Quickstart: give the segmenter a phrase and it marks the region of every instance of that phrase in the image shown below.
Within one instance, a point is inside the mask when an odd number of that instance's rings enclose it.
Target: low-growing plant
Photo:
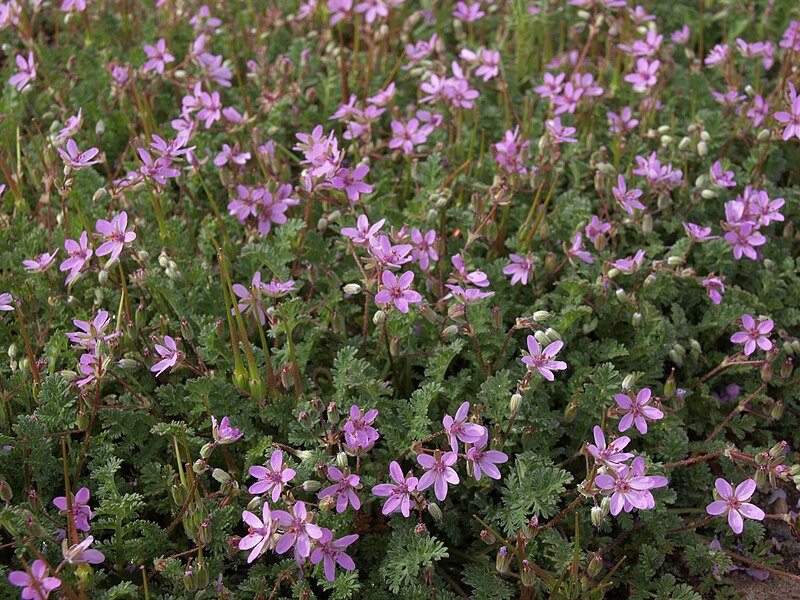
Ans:
[[[416,598],[689,599],[736,597],[747,579],[798,582],[798,379],[792,363],[800,348],[798,232],[800,109],[800,13],[794,3],[763,0],[627,4],[625,0],[478,1],[390,0],[233,1],[169,0],[8,0],[0,3],[4,89],[0,101],[0,341],[8,359],[0,367],[0,587],[5,598]]]

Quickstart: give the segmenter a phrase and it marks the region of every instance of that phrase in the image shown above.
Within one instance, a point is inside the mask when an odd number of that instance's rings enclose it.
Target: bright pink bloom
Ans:
[[[23,587],[22,596],[23,600],[44,600],[48,597],[50,592],[61,586],[61,580],[57,577],[50,577],[46,575],[48,569],[46,564],[42,559],[37,559],[31,564],[30,573],[23,571],[13,571],[8,575],[8,579],[11,584],[17,587]]]
[[[411,232],[411,239],[414,246],[412,250],[412,255],[419,265],[422,270],[428,270],[432,262],[437,262],[439,258],[436,248],[437,236],[436,230],[432,229],[423,234],[420,230],[415,228]]]
[[[387,515],[399,511],[404,517],[408,518],[410,513],[411,497],[411,493],[417,489],[418,478],[411,476],[405,476],[400,466],[396,461],[392,461],[389,466],[389,472],[391,477],[395,484],[381,484],[377,485],[372,488],[372,493],[377,496],[384,497],[389,497],[382,509],[382,514]]]
[[[444,501],[447,495],[448,489],[448,483],[454,485],[458,484],[461,481],[452,466],[456,464],[458,457],[457,452],[448,452],[442,453],[437,450],[435,455],[423,454],[418,455],[417,461],[426,471],[419,479],[417,489],[421,491],[426,489],[433,485],[436,498],[440,501]]]
[[[621,511],[630,512],[635,508],[642,510],[654,508],[655,502],[650,489],[667,486],[668,481],[665,477],[657,476],[644,476],[645,464],[643,457],[636,457],[630,467],[626,465],[620,465],[606,473],[598,475],[595,479],[596,485],[606,492],[611,494],[610,501],[610,513],[615,516]]]
[[[730,339],[733,343],[745,345],[743,350],[745,357],[754,353],[757,347],[765,351],[772,350],[773,344],[768,338],[774,326],[772,319],[767,319],[756,321],[753,317],[748,314],[744,314],[741,319],[743,330],[734,334]]]
[[[285,531],[275,546],[275,551],[279,554],[285,554],[290,548],[295,547],[295,554],[297,558],[306,558],[310,555],[312,540],[321,540],[323,531],[316,525],[310,522],[313,517],[313,513],[308,513],[303,502],[295,502],[291,514],[282,510],[273,511],[272,516]]]
[[[381,277],[382,283],[382,288],[375,296],[375,302],[379,304],[387,304],[394,303],[394,305],[401,313],[409,313],[409,304],[414,304],[422,302],[422,296],[417,292],[410,288],[414,278],[414,273],[410,271],[405,272],[398,278],[390,270],[384,270]]]
[[[743,517],[760,521],[765,518],[765,512],[753,504],[748,502],[756,490],[756,482],[752,479],[747,479],[734,489],[730,483],[721,478],[717,478],[715,482],[716,491],[721,499],[714,501],[707,506],[706,510],[709,515],[717,516],[727,514],[729,524],[734,533],[742,534],[744,524]]]
[[[385,222],[385,219],[381,219],[371,226],[367,216],[363,214],[357,218],[357,228],[347,227],[341,229],[341,234],[347,236],[354,244],[364,244],[369,242],[379,231]]]
[[[612,191],[615,198],[627,213],[633,215],[634,209],[645,210],[645,206],[637,199],[644,193],[639,189],[635,189],[627,190],[626,183],[624,177],[620,173],[617,180],[617,187],[612,187]]]
[[[323,562],[323,569],[326,579],[331,582],[335,580],[335,567],[337,563],[342,568],[349,571],[355,570],[356,566],[352,558],[342,550],[356,541],[360,537],[356,534],[348,535],[333,541],[333,534],[328,528],[322,528],[322,535],[317,542],[317,548],[311,553],[310,558],[311,562],[316,565],[321,561]]]
[[[111,254],[106,264],[107,264],[117,259],[126,245],[132,243],[136,238],[136,233],[132,231],[127,231],[128,219],[127,212],[123,211],[113,218],[111,222],[101,219],[96,220],[96,230],[102,237],[104,241],[97,249],[95,253],[98,257]]]
[[[94,352],[97,341],[107,341],[119,336],[120,332],[105,333],[106,328],[111,324],[109,313],[101,309],[92,321],[85,321],[74,319],[73,323],[81,331],[65,333],[69,340],[78,346]]]
[[[267,502],[264,502],[262,510],[263,519],[260,519],[254,514],[246,510],[242,512],[242,517],[249,527],[249,531],[247,535],[240,539],[238,546],[239,550],[251,550],[247,560],[248,564],[257,559],[266,549],[270,549],[274,547],[274,535],[279,524],[277,520],[273,520],[271,511]]]
[[[616,403],[625,413],[619,424],[619,432],[626,432],[634,423],[641,434],[646,434],[648,430],[647,422],[663,419],[664,413],[656,408],[648,405],[652,399],[650,388],[644,388],[639,391],[635,397],[628,394],[616,394],[614,397]]]
[[[468,444],[474,444],[482,438],[487,432],[484,426],[468,422],[468,416],[470,404],[467,400],[461,404],[454,417],[449,415],[445,415],[442,421],[446,432],[449,437],[451,448],[454,452],[458,452],[458,440]]]
[[[466,456],[467,460],[472,466],[475,479],[479,481],[484,474],[491,479],[500,480],[501,474],[496,465],[508,462],[508,457],[505,453],[495,450],[486,450],[488,443],[488,430],[484,429],[484,434],[467,451]]]
[[[166,370],[175,366],[182,357],[182,353],[177,350],[176,343],[172,337],[165,335],[163,338],[164,345],[155,344],[155,349],[161,359],[152,366],[151,370],[157,377]]]
[[[336,509],[337,513],[341,513],[345,511],[348,505],[352,506],[354,510],[359,510],[361,505],[360,500],[354,490],[361,488],[360,477],[357,475],[349,473],[343,473],[338,467],[330,466],[327,470],[328,477],[334,484],[323,489],[318,493],[318,497],[322,499],[328,496],[336,498]]]
[[[93,250],[89,247],[87,231],[83,231],[78,241],[70,239],[65,240],[64,246],[68,256],[59,266],[60,271],[70,271],[65,282],[68,285],[75,281],[93,254]]]
[[[562,361],[552,360],[563,347],[563,342],[559,340],[552,342],[543,350],[537,340],[533,335],[527,335],[527,352],[523,351],[523,355],[522,362],[527,365],[530,370],[537,370],[546,380],[551,381],[555,379],[553,371],[557,371],[566,370],[567,364]]]
[[[174,56],[167,52],[165,40],[162,38],[158,40],[155,46],[149,45],[144,45],[144,51],[149,58],[143,66],[143,73],[154,70],[159,74],[163,74],[167,63],[171,63],[175,60]]]
[[[75,170],[80,170],[101,162],[100,160],[95,158],[99,153],[99,148],[93,147],[83,152],[79,151],[76,143],[73,139],[69,139],[66,143],[66,151],[61,148],[56,148],[65,164]]]
[[[46,271],[54,262],[58,249],[53,253],[43,253],[38,255],[32,260],[23,260],[23,264],[28,272],[39,273]]]
[[[251,466],[248,471],[250,475],[258,479],[258,481],[250,486],[248,490],[249,494],[258,495],[271,491],[271,497],[273,502],[277,502],[280,497],[284,486],[296,476],[296,472],[292,469],[284,465],[282,451],[277,449],[273,451],[270,460],[269,467],[261,466]]]
[[[76,528],[82,531],[90,531],[89,520],[93,519],[93,513],[88,504],[90,497],[90,491],[87,487],[82,487],[72,496],[71,505],[73,518]],[[62,515],[67,515],[67,502],[65,496],[54,498],[53,503],[59,510]]]
[[[238,428],[232,427],[229,422],[229,417],[225,416],[219,423],[213,415],[211,416],[212,426],[212,435],[215,442],[222,445],[226,445],[234,442],[241,438],[243,435]]]
[[[346,445],[351,449],[360,450],[370,449],[379,438],[379,432],[372,426],[379,412],[375,409],[371,409],[367,411],[362,415],[361,408],[356,405],[351,405],[348,418],[343,427]]]
[[[20,91],[32,80],[36,77],[36,67],[33,52],[29,52],[27,60],[21,55],[16,55],[15,59],[19,72],[15,74],[9,79],[9,83],[14,86]]]
[[[523,257],[513,253],[508,256],[511,263],[503,267],[503,274],[511,276],[511,286],[518,284],[527,285],[530,274],[535,269],[530,255]]]
[[[628,460],[635,455],[623,451],[630,442],[629,436],[622,436],[613,440],[607,445],[604,433],[599,426],[594,426],[593,433],[595,444],[588,444],[588,450],[600,464],[613,467]]]
[[[797,93],[793,84],[789,83],[790,90],[789,93],[789,108],[790,112],[782,111],[776,112],[774,116],[778,122],[786,124],[782,135],[783,140],[787,141],[794,137],[800,138],[800,97]]]

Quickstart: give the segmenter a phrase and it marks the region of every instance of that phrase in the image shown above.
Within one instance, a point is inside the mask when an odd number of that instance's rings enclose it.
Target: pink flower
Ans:
[[[640,120],[632,118],[632,112],[630,107],[626,106],[621,111],[619,115],[610,111],[606,113],[609,124],[609,131],[613,134],[621,134],[634,129],[638,126]]]
[[[790,90],[789,95],[789,110],[792,112],[780,111],[775,113],[774,117],[778,122],[786,124],[782,135],[783,140],[787,141],[793,137],[800,139],[800,99],[793,84],[789,83]]]
[[[617,187],[612,187],[612,192],[615,198],[627,213],[633,215],[634,209],[645,210],[645,206],[637,199],[644,193],[639,189],[635,189],[627,190],[626,183],[624,177],[620,173],[617,180]]]
[[[65,282],[68,285],[75,281],[93,254],[93,250],[88,246],[88,235],[86,231],[83,231],[78,241],[70,239],[65,240],[64,247],[67,252],[68,258],[61,263],[59,267],[60,271],[70,271]]]
[[[511,253],[509,256],[510,263],[503,268],[503,274],[511,276],[511,286],[515,285],[519,282],[523,285],[527,285],[530,273],[535,269],[530,254],[524,257]]]
[[[155,349],[161,359],[151,367],[151,371],[157,376],[161,374],[166,370],[175,366],[182,357],[182,353],[177,350],[176,343],[172,337],[165,335],[163,338],[164,345],[155,344]]]
[[[355,511],[360,509],[361,504],[360,500],[354,491],[361,488],[360,477],[357,475],[349,473],[343,473],[338,467],[330,466],[327,470],[328,477],[335,483],[321,490],[317,496],[322,499],[329,495],[336,498],[336,510],[338,514],[344,512],[350,503]]]
[[[60,147],[57,150],[65,164],[75,170],[80,170],[101,162],[100,160],[95,158],[99,153],[98,148],[93,147],[83,152],[79,151],[76,143],[73,139],[69,139],[66,143],[66,151]]]
[[[735,179],[733,171],[723,171],[721,161],[717,160],[712,166],[710,172],[711,178],[714,184],[721,187],[735,187],[736,185]]]
[[[53,253],[43,253],[38,255],[32,260],[23,260],[23,264],[28,272],[40,273],[46,271],[54,262],[58,249]]]
[[[273,502],[277,502],[280,497],[284,486],[296,476],[296,472],[292,469],[283,464],[283,458],[282,451],[277,449],[273,451],[270,460],[269,467],[261,466],[251,466],[248,471],[250,475],[258,479],[258,481],[250,486],[248,490],[249,494],[258,495],[271,491],[271,497]]]
[[[658,82],[658,69],[661,65],[661,60],[655,60],[651,61],[644,58],[640,58],[636,60],[636,70],[632,73],[625,74],[625,81],[633,85],[633,91],[638,92],[645,92],[652,87]]]
[[[375,409],[367,410],[362,416],[361,408],[356,405],[351,405],[348,418],[343,427],[346,445],[352,449],[370,449],[379,438],[377,430],[372,426],[379,412]]]
[[[410,289],[412,283],[414,278],[414,273],[410,271],[405,272],[398,278],[390,271],[384,270],[381,277],[382,283],[382,289],[375,296],[375,302],[379,304],[387,304],[394,303],[394,305],[401,313],[409,313],[409,304],[414,304],[422,302],[422,296],[417,292]]]
[[[32,80],[36,77],[36,69],[33,52],[29,52],[27,60],[21,55],[16,55],[15,59],[19,72],[15,74],[9,79],[9,83],[14,86],[20,91]]]
[[[554,119],[545,121],[545,124],[548,131],[556,143],[576,143],[578,139],[570,136],[575,135],[576,129],[575,127],[562,126],[560,117],[555,117]]]
[[[104,554],[97,550],[88,547],[95,541],[92,535],[86,537],[82,542],[73,545],[64,552],[64,557],[66,562],[72,564],[101,564],[105,559]]]
[[[690,33],[690,29],[688,25],[684,25],[681,29],[677,30],[671,34],[671,40],[677,44],[684,45],[689,41]]]
[[[626,432],[634,423],[641,434],[646,434],[648,430],[647,422],[663,419],[664,413],[655,407],[648,406],[652,399],[650,388],[644,388],[639,391],[635,397],[628,394],[616,394],[614,397],[616,403],[625,413],[619,424],[619,432]]]
[[[600,464],[614,468],[616,466],[628,460],[635,455],[622,451],[630,442],[629,436],[622,436],[613,440],[610,444],[606,445],[606,440],[603,431],[599,426],[594,426],[593,433],[595,444],[588,444],[588,450]]]
[[[436,498],[440,501],[445,500],[448,490],[448,483],[454,485],[458,484],[460,480],[456,472],[452,467],[457,461],[459,455],[455,452],[448,452],[442,453],[437,450],[435,455],[421,454],[416,458],[418,462],[426,471],[419,479],[417,489],[421,491],[426,489],[433,485]]]
[[[765,512],[758,507],[748,502],[756,490],[756,482],[752,479],[747,479],[734,489],[730,483],[721,478],[717,478],[715,482],[716,491],[721,499],[714,501],[707,506],[706,510],[709,515],[717,516],[727,514],[729,524],[734,533],[741,534],[744,526],[743,517],[760,521],[765,518]]]
[[[524,174],[528,171],[525,165],[528,159],[528,149],[530,145],[530,141],[525,141],[521,142],[518,140],[519,132],[519,126],[513,131],[507,130],[502,141],[494,144],[497,162],[509,173],[517,173]]]
[[[327,528],[322,528],[322,535],[317,542],[317,548],[311,553],[310,560],[315,565],[322,561],[326,579],[331,582],[335,580],[335,567],[337,563],[342,568],[349,571],[354,570],[356,566],[352,558],[342,550],[356,541],[360,537],[356,534],[352,534],[333,541],[333,533]]]
[[[46,576],[48,568],[45,562],[41,559],[37,559],[31,564],[30,573],[23,571],[14,571],[8,574],[9,583],[17,587],[23,587],[22,596],[23,600],[45,600],[51,591],[57,589],[61,584],[61,580],[57,577],[50,577]]]
[[[163,74],[165,69],[166,63],[170,63],[175,60],[174,56],[167,52],[165,41],[162,37],[158,41],[155,46],[149,45],[144,45],[144,51],[149,58],[143,67],[143,72],[154,70],[159,74]]]
[[[402,469],[396,461],[392,461],[389,466],[389,472],[391,477],[395,484],[381,484],[377,485],[372,488],[372,493],[377,496],[384,497],[389,497],[382,509],[382,514],[387,515],[399,511],[404,517],[408,518],[410,513],[411,493],[417,489],[418,478],[411,476],[404,476]]]
[[[432,229],[423,234],[420,230],[415,228],[411,232],[411,239],[414,246],[412,251],[412,255],[419,265],[422,270],[428,270],[432,262],[438,261],[439,257],[436,247],[437,235],[436,230]]]
[[[708,277],[702,280],[702,285],[706,288],[708,296],[714,304],[720,304],[722,300],[722,295],[725,290],[725,286],[721,278],[713,276],[711,273]]]
[[[263,519],[259,519],[256,515],[246,510],[242,512],[242,517],[249,527],[249,534],[240,539],[238,546],[239,550],[251,550],[247,560],[248,564],[257,559],[266,549],[270,549],[274,547],[274,537],[279,523],[273,519],[268,503],[264,502],[262,510]]]
[[[645,257],[645,251],[640,249],[636,253],[633,257],[628,257],[623,259],[619,259],[613,262],[612,265],[614,267],[624,274],[631,274],[641,269],[644,257]]]
[[[242,166],[246,164],[251,157],[251,152],[242,152],[237,142],[233,148],[227,144],[223,144],[223,150],[215,157],[213,162],[215,166],[220,167],[224,166],[229,162]]]
[[[704,64],[707,66],[714,66],[722,63],[726,61],[728,57],[728,44],[716,44],[711,50],[708,55],[704,60]]]
[[[356,5],[355,12],[364,14],[366,23],[370,24],[381,18],[388,17],[388,7],[384,0],[365,0]]]
[[[110,334],[105,334],[105,329],[111,324],[109,313],[104,310],[100,310],[93,320],[89,322],[76,319],[73,320],[74,325],[81,331],[65,333],[69,340],[78,346],[93,351],[98,341],[107,341],[121,335],[118,331]]]
[[[606,233],[611,230],[611,223],[601,221],[596,215],[592,215],[590,222],[586,226],[584,230],[587,237],[597,248],[598,246],[598,239]]]
[[[724,240],[733,246],[733,254],[735,259],[739,260],[744,256],[755,261],[758,257],[755,247],[766,244],[766,237],[758,232],[757,226],[749,222],[742,222],[733,229],[724,234]]]
[[[453,11],[452,16],[466,23],[470,23],[478,20],[486,14],[485,12],[481,10],[481,2],[473,2],[469,4],[460,0],[456,3],[456,9]]]
[[[544,83],[533,89],[540,97],[545,98],[557,96],[562,92],[566,76],[564,73],[560,73],[555,76],[547,72],[544,75]]]
[[[508,456],[501,451],[485,449],[488,444],[488,430],[484,429],[482,436],[467,451],[466,457],[468,462],[472,465],[474,476],[477,481],[481,480],[483,474],[492,479],[499,480],[502,475],[496,465],[508,462]]]
[[[480,287],[486,287],[490,285],[488,277],[483,271],[477,270],[468,272],[464,259],[460,254],[456,254],[451,257],[451,261],[456,271],[456,275],[447,280],[450,281],[462,282],[470,285],[474,285]]]
[[[533,335],[527,335],[527,352],[523,351],[523,355],[522,362],[527,365],[530,370],[537,370],[546,380],[551,381],[555,379],[553,371],[557,371],[566,370],[567,366],[566,362],[554,360],[553,359],[563,347],[563,342],[559,340],[552,342],[543,350],[537,340]]]
[[[15,310],[13,304],[13,298],[11,294],[7,292],[3,292],[5,293],[0,293],[0,311],[11,311]]]
[[[213,415],[211,416],[212,426],[212,435],[214,440],[217,444],[226,445],[234,442],[241,438],[243,435],[238,428],[232,427],[229,422],[229,417],[225,416],[219,423]]]
[[[449,437],[451,448],[454,452],[458,452],[458,440],[468,444],[474,444],[482,438],[487,432],[483,426],[468,422],[468,416],[470,404],[467,400],[461,404],[454,417],[449,415],[445,415],[442,421],[446,432]]]
[[[389,143],[389,148],[395,149],[398,148],[402,149],[403,153],[409,155],[413,153],[414,146],[424,144],[427,140],[427,134],[424,128],[420,130],[419,122],[416,118],[412,118],[405,124],[399,121],[395,120],[391,122],[391,128],[394,135],[393,139]]]
[[[370,194],[374,188],[363,180],[370,171],[370,166],[362,164],[351,170],[346,168],[339,169],[336,174],[331,180],[330,184],[333,189],[344,190],[349,200],[355,202],[360,200],[362,194]]]
[[[593,264],[594,259],[589,252],[583,249],[583,235],[580,231],[574,234],[571,247],[566,252],[569,258],[576,258],[587,264]]]
[[[288,219],[285,213],[289,207],[286,203],[281,201],[269,191],[266,190],[257,198],[255,207],[259,233],[263,236],[269,235],[273,224],[281,225],[286,223]]]
[[[710,234],[712,230],[711,227],[703,227],[693,223],[683,222],[684,229],[691,239],[697,242],[702,242],[718,238],[720,236],[711,236]]]
[[[654,508],[655,504],[653,496],[649,490],[655,488],[667,486],[668,481],[665,477],[655,476],[644,476],[645,464],[643,457],[636,457],[630,467],[626,465],[618,465],[616,469],[612,468],[609,473],[600,474],[595,479],[596,485],[606,492],[611,494],[610,503],[610,513],[616,516],[621,511],[630,512],[635,508],[642,510]]]
[[[123,211],[113,218],[111,222],[101,219],[96,220],[96,230],[102,237],[104,241],[97,249],[95,253],[98,257],[110,254],[109,259],[106,264],[110,263],[117,259],[126,245],[132,243],[136,238],[136,233],[127,230],[128,219],[126,211]]]
[[[357,218],[357,228],[347,227],[341,229],[341,234],[347,236],[354,244],[364,244],[374,237],[381,228],[385,222],[385,219],[381,219],[371,226],[367,216],[363,214]]]
[[[295,502],[291,514],[282,510],[273,511],[272,516],[285,531],[275,546],[275,551],[279,554],[285,553],[294,546],[296,558],[306,558],[310,555],[312,540],[321,540],[323,531],[316,525],[310,522],[314,515],[307,512],[304,502]]]
[[[744,314],[741,319],[743,330],[734,334],[730,339],[731,342],[744,345],[744,355],[748,356],[754,353],[757,347],[765,351],[772,349],[773,344],[768,337],[774,326],[773,320],[767,319],[757,321],[753,317],[748,314]]]
[[[83,378],[76,381],[76,385],[80,388],[93,383],[99,383],[105,373],[108,361],[107,359],[97,355],[92,351],[85,353],[80,357],[79,362],[78,369]]]
[[[72,497],[71,504],[73,519],[77,529],[83,531],[90,531],[89,521],[93,518],[92,510],[89,508],[88,503],[90,496],[90,490],[85,487],[81,487]],[[62,515],[67,515],[67,503],[65,495],[54,499],[53,503],[59,510]]]

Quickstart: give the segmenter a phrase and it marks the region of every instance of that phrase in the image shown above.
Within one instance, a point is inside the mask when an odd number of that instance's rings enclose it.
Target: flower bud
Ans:
[[[207,443],[201,448],[200,453],[200,455],[202,459],[206,459],[210,455],[216,445],[213,443]]]
[[[348,455],[344,452],[339,452],[336,457],[336,462],[338,467],[342,469],[348,467]]]
[[[594,506],[591,510],[591,521],[594,526],[598,528],[601,526],[606,514],[600,506]]]
[[[700,133],[700,138],[703,142],[707,142],[711,140],[711,137],[708,131],[705,130]]]
[[[653,217],[648,212],[642,216],[641,229],[643,234],[647,236],[651,234],[653,230]]]
[[[501,546],[498,552],[496,559],[496,569],[499,573],[504,574],[509,571],[510,562],[510,558],[508,555],[508,550],[505,546]]]
[[[400,344],[398,336],[393,336],[390,342],[389,347],[389,351],[392,356],[397,356],[399,353],[399,344]]]
[[[118,365],[121,369],[126,370],[137,368],[139,366],[139,362],[135,360],[126,358],[123,358],[118,361]]]
[[[704,141],[699,141],[696,148],[699,156],[703,157],[707,156],[708,152],[708,147],[706,142]]]
[[[761,143],[767,142],[770,139],[771,135],[771,131],[768,129],[762,129],[757,136],[757,141]]]
[[[773,419],[777,420],[783,417],[784,409],[784,405],[782,401],[778,400],[772,405],[771,410],[771,415]]]
[[[491,310],[491,319],[492,325],[496,330],[501,328],[503,323],[502,320],[502,312],[498,306],[493,306]]]
[[[319,507],[320,511],[324,512],[328,512],[335,506],[336,502],[335,498],[330,495],[325,495],[319,502]]]
[[[550,341],[560,341],[561,337],[558,333],[558,332],[551,328],[548,328],[545,330],[545,334]]]
[[[570,402],[565,409],[564,414],[564,423],[571,423],[574,419],[577,413],[578,405],[574,402]]]
[[[599,553],[594,553],[588,563],[587,568],[587,572],[589,576],[594,578],[601,572],[603,564],[602,558]]]
[[[615,293],[616,297],[620,303],[624,303],[623,304],[627,302],[628,298],[627,294],[623,288],[618,288]]]
[[[548,311],[544,310],[540,310],[533,313],[532,317],[535,322],[540,322],[549,319],[552,315]]]
[[[512,413],[517,413],[521,405],[522,397],[520,394],[516,393],[511,396],[510,403],[510,409]]]
[[[377,326],[381,325],[385,320],[386,319],[386,315],[385,311],[381,310],[379,310],[374,313],[373,318],[373,324]]]
[[[769,362],[764,362],[760,370],[761,380],[766,383],[772,379],[773,371],[772,364]]]
[[[639,327],[641,323],[642,319],[642,317],[641,313],[637,311],[638,312],[634,312],[632,316],[631,321],[633,327]]]
[[[109,275],[108,271],[104,268],[98,272],[98,282],[102,285],[103,285],[108,282]]]
[[[491,546],[497,541],[496,537],[492,533],[485,529],[482,529],[479,535],[480,539],[486,544]]]
[[[343,290],[345,294],[351,295],[358,295],[363,290],[360,284],[354,283],[350,283],[343,286]]]
[[[544,346],[549,345],[550,341],[546,334],[542,330],[538,330],[534,332],[534,336],[536,340],[540,344]]]
[[[538,517],[535,515],[531,517],[531,518],[526,528],[525,535],[526,539],[531,540],[535,538],[538,534],[539,530],[539,522]]]
[[[305,480],[302,485],[303,490],[308,493],[312,493],[320,490],[321,488],[321,483],[315,480]]]
[[[626,375],[622,382],[621,386],[623,391],[627,391],[631,390],[636,380],[636,374],[631,373]]]
[[[227,485],[233,480],[230,474],[226,471],[222,469],[216,468],[212,470],[212,478],[222,485]]]
[[[709,189],[706,189],[701,192],[701,197],[704,199],[709,200],[717,198],[718,196],[717,192],[713,190]]]
[[[5,479],[0,479],[0,498],[5,502],[9,502],[13,497],[13,492],[11,488]]]
[[[685,150],[689,147],[691,143],[691,139],[689,137],[685,136],[683,136],[678,145],[679,150]]]
[[[108,191],[105,187],[101,187],[95,191],[92,197],[92,202],[98,202],[103,199],[108,195]]]
[[[443,522],[443,515],[441,510],[437,504],[430,501],[427,505],[427,510],[434,520],[438,522]]]
[[[787,358],[783,363],[781,367],[780,376],[784,379],[788,378],[792,373],[793,369],[793,361],[791,357],[787,357]]]
[[[534,573],[529,561],[526,559],[521,560],[520,582],[523,587],[531,587],[534,585],[535,581]]]

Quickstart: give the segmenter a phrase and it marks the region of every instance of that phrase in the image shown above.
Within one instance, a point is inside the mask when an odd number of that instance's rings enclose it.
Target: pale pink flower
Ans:
[[[616,394],[614,397],[616,403],[625,413],[619,423],[619,432],[625,432],[634,424],[641,434],[646,434],[648,430],[647,422],[662,419],[664,415],[662,411],[649,405],[652,399],[652,391],[648,388],[643,388],[633,397],[629,394]]]
[[[771,350],[774,344],[769,339],[770,333],[774,327],[774,323],[771,319],[755,320],[750,314],[743,314],[741,321],[743,330],[733,334],[729,341],[738,344],[743,344],[743,350],[745,357],[754,353],[757,347],[765,351]]]
[[[727,514],[729,524],[734,533],[741,534],[744,526],[743,517],[760,521],[766,517],[763,510],[748,501],[756,491],[756,482],[752,479],[747,479],[734,489],[730,483],[721,478],[717,478],[715,482],[716,491],[721,499],[714,501],[707,506],[706,510],[709,515],[717,516]]]
[[[426,471],[419,479],[417,489],[421,491],[427,489],[433,485],[436,498],[440,501],[444,501],[447,495],[448,489],[448,484],[455,485],[461,481],[452,466],[456,464],[458,457],[457,452],[447,452],[443,453],[436,451],[435,455],[423,454],[418,455],[417,461]]]
[[[553,360],[563,346],[563,342],[559,340],[552,342],[543,350],[537,340],[533,335],[527,335],[527,352],[523,351],[523,355],[522,362],[527,365],[530,370],[537,370],[547,381],[553,381],[555,378],[553,371],[557,371],[566,370],[567,365],[564,361]]]

